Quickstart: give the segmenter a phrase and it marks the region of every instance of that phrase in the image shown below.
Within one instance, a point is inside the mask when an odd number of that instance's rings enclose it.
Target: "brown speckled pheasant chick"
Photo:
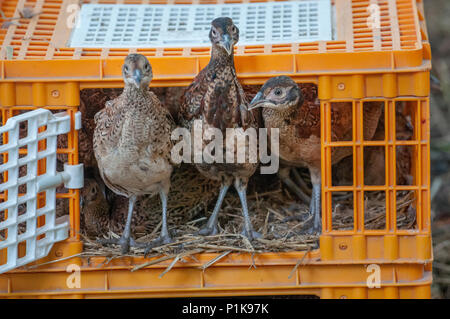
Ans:
[[[172,166],[170,162],[170,153],[172,145],[170,137],[174,124],[169,112],[162,106],[156,95],[149,90],[149,84],[153,76],[151,65],[145,56],[138,54],[129,54],[125,60],[122,70],[125,86],[122,94],[117,98],[106,103],[106,107],[95,115],[96,128],[94,134],[94,151],[98,164],[100,174],[106,185],[115,193],[129,198],[129,206],[126,224],[122,236],[119,240],[109,240],[102,243],[117,243],[121,245],[123,254],[128,252],[130,245],[137,245],[130,236],[133,207],[138,195],[159,193],[162,203],[162,209],[163,223],[160,238],[150,245],[171,242],[167,227],[167,197],[170,185],[170,178],[172,171]]]
[[[220,129],[225,137],[227,128],[257,128],[257,116],[247,110],[248,103],[242,87],[237,78],[234,63],[233,47],[239,41],[239,30],[229,17],[220,17],[212,21],[209,36],[212,46],[210,63],[195,77],[193,82],[186,90],[180,108],[180,124],[192,131],[195,120],[201,120],[203,132],[211,128]],[[204,163],[196,163],[197,169],[206,177],[221,182],[221,188],[214,210],[205,227],[200,230],[201,235],[217,234],[218,213],[229,186],[233,183],[239,195],[243,209],[244,223],[243,234],[251,239],[260,235],[253,230],[249,216],[246,198],[246,191],[248,180],[254,173],[258,164],[245,159],[245,163],[220,163],[214,162],[210,164]],[[203,140],[202,150],[207,145]],[[223,153],[225,154],[225,140]]]
[[[268,80],[251,102],[250,109],[261,107],[265,128],[279,128],[279,150],[280,162],[292,166],[308,167],[311,175],[311,180],[313,187],[310,211],[314,218],[313,227],[307,230],[311,233],[321,233],[321,220],[320,216],[321,206],[320,198],[321,194],[321,152],[320,129],[320,104],[303,103],[304,98],[298,85],[290,78],[286,76],[280,76]],[[352,114],[348,112],[348,103],[344,102],[333,103],[331,115],[332,127],[332,141],[352,139]],[[371,139],[376,129],[381,111],[381,103],[371,102],[364,106],[364,139]],[[334,147],[332,153],[332,163],[336,163],[351,153],[351,148]]]
[[[107,233],[109,227],[109,223],[108,219],[110,211],[110,206],[106,198],[105,189],[103,184],[94,178],[85,178],[84,182],[84,186],[81,192],[81,219],[82,224],[80,228],[85,229],[88,236],[98,236]]]

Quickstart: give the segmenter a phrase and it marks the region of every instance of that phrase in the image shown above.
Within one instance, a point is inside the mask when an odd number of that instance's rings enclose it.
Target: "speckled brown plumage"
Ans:
[[[80,105],[79,110],[81,113],[81,121],[82,123],[81,128],[78,132],[78,157],[79,163],[83,163],[85,168],[96,167],[97,163],[93,151],[93,138],[95,127],[94,115],[102,109],[107,101],[115,98],[120,95],[122,90],[114,89],[99,89],[93,90],[89,89],[87,90],[82,90],[80,94]],[[58,135],[58,140],[57,144],[59,149],[68,147],[68,139],[67,134]],[[66,154],[58,154],[57,157],[61,162],[67,162],[67,158]]]
[[[234,63],[233,47],[239,38],[239,31],[230,18],[216,18],[211,24],[210,38],[212,45],[211,58],[208,64],[195,78],[192,84],[187,88],[181,103],[179,119],[180,124],[192,132],[194,120],[198,120],[202,122],[203,133],[211,127],[219,129],[223,132],[224,140],[223,144],[225,153],[225,133],[227,128],[258,128],[256,112],[247,112],[248,102],[242,87],[237,78]],[[216,218],[222,199],[222,192],[225,192],[234,179],[235,185],[243,197],[249,177],[253,175],[257,167],[258,163],[251,163],[247,160],[243,163],[228,163],[222,164],[214,162],[210,164],[204,163],[196,164],[197,169],[208,178],[221,181],[223,185],[216,208],[211,218]],[[216,223],[211,220],[203,233],[207,234],[216,232]],[[203,140],[202,150],[210,141]],[[248,236],[253,237],[250,233],[249,227],[246,227]]]
[[[81,224],[80,228],[90,237],[101,237],[108,234],[111,231],[116,234],[122,234],[124,229],[124,221],[127,217],[128,205],[128,201],[125,197],[112,194],[107,198],[102,181],[90,177],[85,179],[84,186],[81,192],[82,203],[81,214]],[[132,233],[144,233],[146,229],[146,223],[150,217],[147,211],[140,209],[142,200],[146,200],[146,196],[141,196],[136,202],[134,206],[134,213],[132,217],[131,230]]]
[[[94,151],[98,164],[100,175],[109,189],[130,199],[129,218],[123,238],[126,242],[121,242],[123,253],[128,252],[130,241],[129,231],[131,223],[132,207],[138,195],[159,193],[165,201],[169,190],[172,167],[170,160],[170,152],[172,147],[171,134],[174,125],[171,115],[161,104],[155,94],[148,89],[152,76],[151,66],[144,56],[137,54],[130,54],[125,60],[123,71],[125,86],[121,96],[107,102],[105,108],[95,114]]]
[[[85,89],[80,92],[80,105],[79,110],[82,115],[82,126],[78,133],[79,162],[84,164],[84,168],[94,167],[98,166],[93,152],[93,136],[95,128],[95,122],[94,118],[95,114],[103,108],[107,102],[116,98],[121,95],[124,89],[118,88],[104,88],[100,89]],[[168,109],[173,117],[177,114],[179,106],[179,99],[183,92],[183,88],[177,87],[169,88],[163,87],[149,88],[160,100],[163,106]],[[58,135],[58,148],[67,148],[67,134]],[[61,162],[67,162],[67,158],[65,154],[58,154],[57,157]]]
[[[139,94],[132,88],[125,88],[122,95],[106,104],[106,108],[96,114],[96,128],[94,136],[94,145],[95,155],[99,163],[100,172],[107,186],[116,193],[128,197],[134,194],[138,195],[158,192],[158,184],[161,183],[168,190],[168,180],[172,171],[170,163],[170,152],[172,144],[170,137],[173,126],[170,115],[152,92],[148,91]]]
[[[373,146],[364,148],[364,181],[365,185],[385,185],[385,147],[381,146]],[[412,155],[412,149],[408,146],[401,145],[396,147],[396,181],[397,185],[412,185],[411,167]],[[353,156],[348,156],[332,168],[333,173],[333,185],[352,185],[353,181]],[[410,119],[401,112],[397,110],[396,115],[396,140],[409,140],[413,135],[413,127]],[[385,139],[385,129],[384,108],[382,108],[380,119],[375,133],[372,140],[381,141]]]
[[[251,108],[261,107],[265,128],[279,128],[279,155],[282,163],[294,166],[304,166],[309,168],[313,187],[313,200],[311,200],[311,210],[315,216],[313,231],[320,232],[320,196],[321,145],[320,136],[321,132],[320,121],[320,102],[317,98],[317,90],[300,89],[298,85],[290,78],[286,76],[279,76],[266,82],[252,102]],[[343,102],[336,102],[331,104],[331,141],[344,141],[352,139],[352,122],[351,103]],[[370,140],[374,135],[382,109],[382,103],[376,102],[369,102],[364,104],[364,116],[363,131],[364,139]],[[334,147],[331,152],[332,164],[336,163],[352,153],[352,148]],[[304,92],[310,95],[305,100]]]
[[[158,192],[159,182],[168,190],[169,185],[168,181],[172,169],[170,163],[170,152],[172,145],[170,137],[173,126],[170,114],[161,104],[155,94],[149,91],[138,92],[133,87],[126,87],[122,95],[107,103],[104,109],[97,113],[95,118],[96,126],[94,137],[94,145],[95,155],[99,163],[100,172],[107,186],[116,193],[128,197],[133,194],[140,195]]]
[[[85,178],[83,188],[80,195],[82,199],[81,216],[81,224],[80,228],[85,230],[88,236],[97,236],[101,234],[106,234],[110,226],[109,219],[110,208],[100,184],[94,178]]]
[[[241,127],[246,128],[251,126],[255,126],[255,119],[253,115],[246,110],[248,103],[244,92],[236,76],[234,65],[233,56],[228,57],[218,52],[213,51],[213,55],[208,65],[195,77],[194,81],[186,90],[184,94],[180,109],[180,122],[184,127],[191,128],[194,120],[202,120],[204,124],[213,126],[224,131],[226,128]]]
[[[262,114],[266,128],[280,128],[280,158],[287,163],[293,166],[304,166],[320,170],[320,136],[320,103],[316,98],[316,102],[307,101],[299,103],[299,107],[282,110],[271,108],[263,108]],[[343,141],[350,140],[352,136],[352,114],[348,112],[349,108],[349,104],[344,102],[337,102],[332,104],[331,115],[331,137],[332,141]],[[351,154],[351,149],[347,148],[332,148],[332,164],[337,163],[343,158]],[[376,104],[364,105],[364,112],[368,117],[379,118],[380,108]],[[367,121],[364,132],[365,139],[371,139],[374,131],[374,121]]]
[[[195,78],[193,82],[186,90],[180,108],[180,124],[188,129],[192,129],[193,123],[196,119],[202,121],[203,133],[210,127],[218,128],[222,131],[224,136],[226,128],[235,128],[242,127],[244,130],[250,127],[257,128],[257,123],[255,115],[247,110],[248,102],[242,87],[236,76],[233,54],[227,55],[224,51],[213,47],[211,61]],[[238,175],[248,179],[256,171],[257,164],[227,165],[214,164],[201,164],[196,166],[206,177],[217,180],[228,179]],[[203,142],[203,148],[206,146],[207,142]]]
[[[187,87],[156,87],[151,89],[158,97],[166,109],[168,109],[174,120],[178,121],[178,117],[181,101],[182,103],[182,98]]]

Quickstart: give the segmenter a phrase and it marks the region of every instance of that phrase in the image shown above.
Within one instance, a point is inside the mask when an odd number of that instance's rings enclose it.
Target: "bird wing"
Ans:
[[[207,79],[212,77],[212,75],[208,74],[208,69],[206,68],[200,71],[198,75],[194,78],[193,82],[188,86],[181,97],[180,107],[179,114],[179,121],[182,125],[186,127],[190,127],[191,123],[190,122],[197,118],[201,115],[201,105],[204,97],[208,88],[208,81]]]
[[[287,124],[295,126],[295,137],[302,139],[307,139],[312,136],[320,137],[320,104],[313,100],[306,100],[297,110],[295,114],[289,119]]]
[[[177,126],[174,118],[174,114],[167,104],[166,106],[161,102],[156,94],[152,92],[150,92],[150,96],[153,104],[155,105],[159,105],[161,109],[162,114],[165,119],[166,122],[169,123],[171,133],[175,128],[176,130]],[[177,88],[175,89],[179,89],[181,88]],[[177,114],[178,112],[174,113]],[[176,104],[173,102],[172,102],[172,103]],[[179,105],[176,106],[179,107]]]
[[[232,122],[237,121],[236,117],[240,116],[233,104],[236,103],[230,94],[231,84],[224,81],[217,81],[214,86],[212,86],[208,93],[207,98],[203,100],[202,107],[203,115],[206,122],[207,123],[223,131],[228,127],[232,127]]]
[[[147,154],[150,156],[154,155],[163,157],[169,161],[171,157],[170,154],[173,144],[171,139],[171,135],[176,126],[175,122],[169,110],[163,106],[157,96],[153,92],[149,92],[149,100],[146,102],[149,103],[151,112],[148,113],[144,121],[139,121],[143,127],[141,133],[143,134],[137,139],[141,145],[138,147],[147,149],[150,144],[153,154]],[[139,130],[137,130],[138,134]]]
[[[247,110],[248,104],[244,90],[237,79],[234,71],[231,67],[221,71],[217,71],[208,66],[200,72],[185,92],[180,110],[180,121],[184,126],[191,127],[185,122],[190,122],[196,119],[202,119],[207,123],[222,130],[232,127],[241,127],[245,128],[256,122],[257,117],[252,113]]]
[[[98,161],[98,156],[104,156],[112,150],[116,149],[117,145],[119,142],[123,126],[123,119],[126,115],[124,111],[122,95],[105,103],[105,107],[95,114],[94,118],[95,124],[95,130],[93,136],[95,155]],[[117,193],[124,196],[128,196],[127,190],[109,181],[105,175],[100,163],[99,161],[99,172],[107,187]]]
[[[116,147],[117,144],[122,131],[122,120],[125,116],[122,95],[113,100],[107,101],[104,108],[95,114],[94,119],[96,127],[94,133],[94,147],[98,148],[100,153],[105,152]]]

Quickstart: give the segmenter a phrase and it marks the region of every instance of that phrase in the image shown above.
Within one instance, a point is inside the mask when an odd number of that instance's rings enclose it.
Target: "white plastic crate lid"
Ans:
[[[85,4],[81,7],[75,27],[72,33],[69,47],[102,48],[112,48],[149,47],[156,48],[191,47],[204,47],[210,45],[208,35],[212,20],[218,17],[225,16],[231,17],[240,30],[240,38],[238,45],[255,45],[309,42],[323,40],[327,41],[332,39],[331,13],[331,5],[330,0],[305,0],[299,1],[201,5],[161,5]]]
[[[8,133],[8,142],[0,145],[0,153],[8,153],[8,161],[0,164],[0,173],[8,172],[8,181],[2,180],[0,184],[0,192],[7,192],[7,197],[0,205],[0,210],[3,214],[0,220],[0,232],[4,235],[0,239],[0,252],[6,256],[6,263],[0,264],[0,274],[47,256],[54,243],[66,239],[68,235],[69,224],[67,222],[59,223],[56,219],[56,210],[55,206],[56,194],[56,187],[63,182],[70,188],[80,188],[83,184],[83,164],[72,165],[63,172],[56,172],[56,161],[57,139],[58,134],[65,134],[71,130],[70,115],[65,112],[56,114],[44,109],[37,109],[10,118],[5,125],[0,127],[0,134]],[[46,173],[38,176],[38,160],[46,158]],[[37,209],[37,194],[41,192],[45,192],[45,205]],[[26,242],[25,255],[19,258],[18,253],[18,247],[21,242]],[[27,126],[26,136],[20,137],[19,125],[25,121]],[[45,216],[45,224],[37,228],[37,220],[38,216]],[[26,194],[19,196],[19,185],[26,185]],[[39,150],[38,145],[39,141],[46,141],[46,150]],[[19,227],[20,223],[26,223],[26,231],[19,234]],[[27,156],[20,157],[19,148],[27,148]],[[21,166],[26,166],[26,176],[20,176],[20,170]],[[24,212],[19,212],[19,206],[25,208]],[[39,128],[46,126],[44,131],[39,132]],[[7,209],[7,218],[5,219],[5,211]],[[75,117],[80,117],[78,113]]]

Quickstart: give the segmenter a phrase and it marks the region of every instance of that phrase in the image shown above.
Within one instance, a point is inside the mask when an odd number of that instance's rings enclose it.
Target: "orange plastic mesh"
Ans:
[[[334,0],[337,19],[341,18],[340,22],[336,27],[336,40],[305,43],[290,43],[278,45],[272,45],[236,46],[237,55],[254,54],[287,53],[295,54],[302,53],[364,52],[420,49],[422,45],[420,20],[415,9],[417,0],[381,0],[377,1],[367,0]],[[0,17],[0,24],[5,26],[0,29],[1,59],[7,56],[7,50],[12,50],[12,59],[18,60],[35,59],[78,59],[98,57],[104,58],[125,56],[132,52],[138,52],[150,56],[208,56],[210,48],[188,48],[154,49],[150,48],[134,49],[56,48],[51,41],[56,31],[57,20],[63,12],[62,8],[64,1],[54,0],[4,0],[0,7],[6,17]],[[99,4],[115,3],[134,4],[214,4],[218,1],[204,0],[193,1],[189,0],[144,0],[140,1],[128,0],[121,1],[99,0]],[[377,3],[380,8],[381,20],[381,28],[372,30],[367,23],[370,13],[367,9],[371,3]],[[37,16],[31,19],[17,19],[18,25],[12,24],[6,27],[7,18],[20,18],[20,12],[25,6],[34,7],[35,12],[42,12]],[[220,3],[237,3],[246,1],[225,0]],[[265,2],[260,0],[247,2]],[[83,1],[83,3],[89,3],[94,1]]]

